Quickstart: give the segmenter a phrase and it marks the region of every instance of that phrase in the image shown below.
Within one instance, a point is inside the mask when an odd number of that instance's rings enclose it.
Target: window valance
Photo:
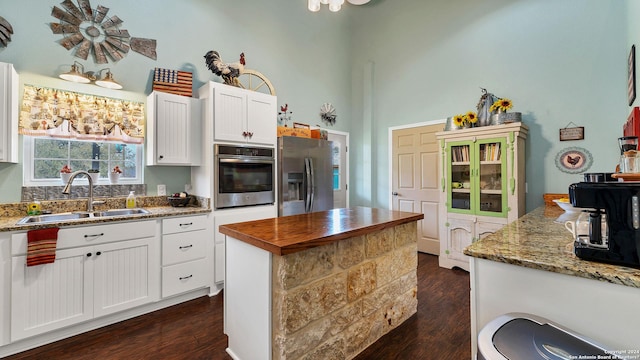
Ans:
[[[145,124],[144,113],[144,103],[104,97],[29,85],[25,84],[22,105],[20,110],[19,127],[19,134],[34,136],[45,136],[100,141],[120,141],[125,143],[140,144],[144,142]]]

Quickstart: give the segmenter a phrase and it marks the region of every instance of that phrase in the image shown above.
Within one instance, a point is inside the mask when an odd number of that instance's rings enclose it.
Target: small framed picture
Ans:
[[[632,45],[629,55],[628,60],[628,103],[630,107],[633,103],[636,96],[636,86],[635,81],[636,83],[635,68],[635,45]]]

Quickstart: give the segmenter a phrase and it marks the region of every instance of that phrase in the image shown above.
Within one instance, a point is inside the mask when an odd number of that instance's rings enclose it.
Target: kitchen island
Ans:
[[[638,306],[640,299],[640,269],[582,260],[573,254],[573,237],[564,227],[564,221],[571,218],[571,214],[565,214],[560,210],[540,207],[506,226],[501,230],[467,247],[464,252],[470,255],[472,359],[476,356],[478,332],[490,321],[501,314],[513,312],[529,313],[543,317],[595,340],[609,349],[623,351],[632,359],[640,359],[640,312]]]
[[[224,329],[229,338],[227,352],[236,360],[280,359],[324,359],[328,358],[351,359],[376,340],[403,322],[417,311],[417,244],[417,221],[423,219],[423,214],[410,213],[361,207],[357,207],[219,226],[220,232],[226,235],[226,263]]]

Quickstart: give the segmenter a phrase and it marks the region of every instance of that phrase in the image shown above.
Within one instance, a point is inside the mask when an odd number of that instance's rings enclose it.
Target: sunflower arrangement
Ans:
[[[490,108],[490,111],[493,112],[500,110],[500,111],[505,112],[513,107],[513,104],[511,100],[506,98],[500,98],[493,103]]]
[[[470,111],[465,114],[459,114],[454,116],[452,122],[453,120],[453,124],[457,127],[462,127],[468,124],[468,125],[475,124],[477,121],[477,115],[474,111]]]

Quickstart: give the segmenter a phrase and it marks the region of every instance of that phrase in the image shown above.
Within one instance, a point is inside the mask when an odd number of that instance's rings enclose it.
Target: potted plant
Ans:
[[[89,169],[87,171],[91,177],[92,179],[92,183],[96,185],[99,180],[100,173],[98,169]]]
[[[67,184],[70,178],[72,173],[72,169],[66,164],[65,164],[60,171],[60,176],[63,183],[63,184]]]
[[[122,170],[118,167],[120,166],[115,166],[109,174],[109,178],[111,183],[114,184],[118,183],[119,178],[122,173]]]

